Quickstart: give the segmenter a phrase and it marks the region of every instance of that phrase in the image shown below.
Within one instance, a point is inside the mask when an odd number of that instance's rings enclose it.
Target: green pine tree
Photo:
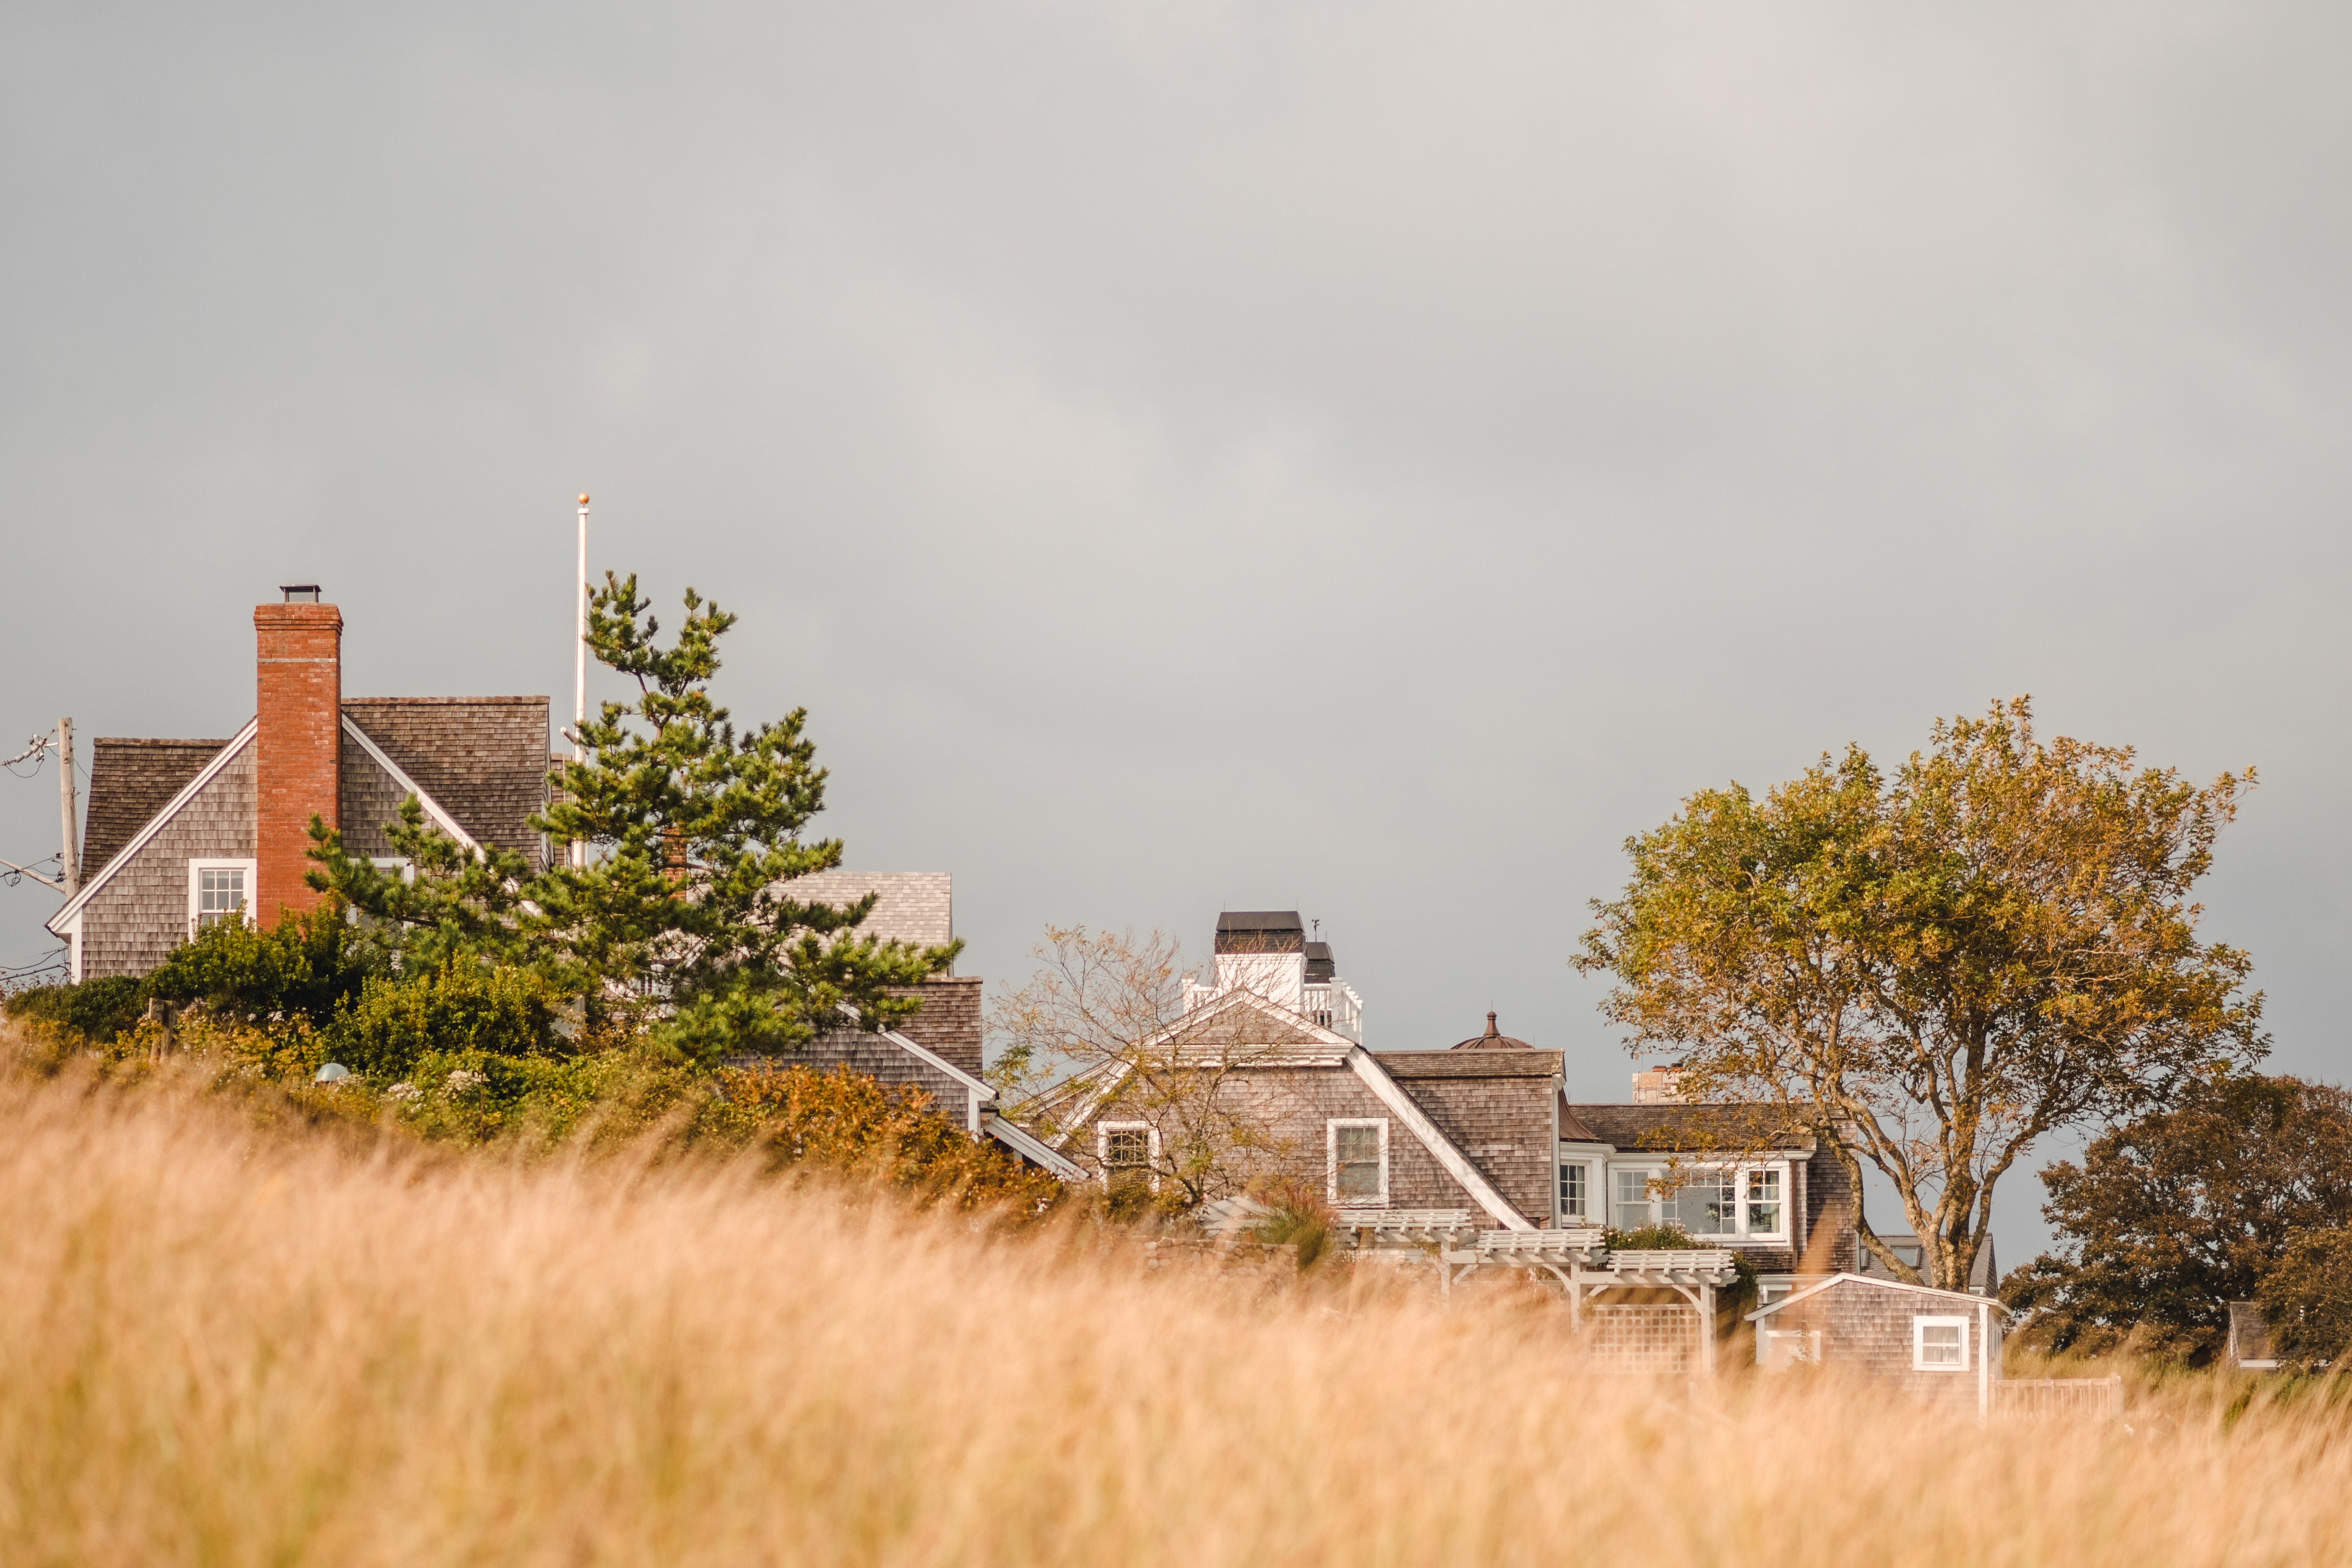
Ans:
[[[586,760],[560,764],[553,804],[533,822],[557,850],[544,870],[510,850],[470,851],[434,827],[412,796],[387,833],[414,870],[404,879],[343,853],[339,835],[314,821],[311,880],[384,927],[404,967],[474,962],[526,968],[584,1004],[592,1022],[624,1017],[692,1060],[793,1049],[849,1005],[867,1029],[909,1016],[919,1004],[894,993],[947,970],[961,944],[922,949],[859,935],[872,898],[837,908],[793,897],[794,880],[841,864],[841,841],[801,837],[823,805],[825,776],[804,733],[805,710],[740,733],[708,689],[720,667],[717,643],[738,618],[687,590],[685,625],[666,648],[635,578],[608,575],[593,595],[587,644],[598,661],[636,681],[635,700],[604,703],[579,734]],[[572,867],[562,849],[575,841],[588,847],[585,866]]]

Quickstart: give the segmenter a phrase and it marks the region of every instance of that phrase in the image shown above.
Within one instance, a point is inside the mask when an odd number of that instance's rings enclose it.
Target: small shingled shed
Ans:
[[[1923,1405],[1989,1416],[1993,1407],[1993,1385],[2001,1379],[2000,1356],[2007,1310],[1990,1298],[1850,1273],[1839,1273],[1801,1287],[1746,1318],[1755,1328],[1756,1363],[1765,1373],[1781,1373],[1804,1363],[1843,1367],[1886,1382]]]

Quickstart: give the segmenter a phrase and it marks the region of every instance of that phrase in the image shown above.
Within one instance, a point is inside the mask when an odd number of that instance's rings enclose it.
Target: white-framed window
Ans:
[[[252,858],[198,858],[188,861],[188,930],[191,939],[206,927],[232,919],[251,921],[257,863]]]
[[[1327,1122],[1329,1200],[1335,1207],[1386,1207],[1389,1200],[1388,1122],[1385,1119],[1335,1119]]]
[[[1561,1160],[1558,1167],[1558,1204],[1559,1218],[1563,1221],[1589,1219],[1591,1211],[1590,1165],[1587,1162]]]
[[[1778,1163],[1684,1170],[1672,1186],[1664,1167],[1612,1166],[1609,1223],[1622,1231],[1662,1224],[1677,1226],[1692,1237],[1716,1242],[1773,1242],[1787,1239],[1787,1165]]]
[[[1969,1321],[1965,1316],[1915,1315],[1913,1319],[1914,1371],[1964,1372],[1969,1369]]]
[[[396,879],[405,884],[413,884],[417,877],[415,864],[405,857],[370,857],[370,864],[379,873]]]
[[[1108,1186],[1115,1190],[1138,1182],[1149,1186],[1156,1185],[1155,1169],[1160,1152],[1160,1140],[1157,1129],[1145,1122],[1103,1122],[1097,1125],[1097,1154]]]

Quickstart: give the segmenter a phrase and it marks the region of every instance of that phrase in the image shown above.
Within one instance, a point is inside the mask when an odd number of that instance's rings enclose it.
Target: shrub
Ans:
[[[1305,1270],[1329,1252],[1337,1218],[1320,1191],[1308,1183],[1296,1178],[1276,1176],[1254,1184],[1249,1195],[1270,1210],[1252,1229],[1253,1239],[1270,1244],[1291,1244],[1296,1246],[1298,1268]]]
[[[367,975],[356,996],[337,1010],[322,1033],[333,1058],[358,1071],[386,1079],[407,1077],[428,1054],[459,1058],[513,1058],[545,1053],[553,1046],[558,998],[530,971],[459,962],[407,974]]]
[[[146,980],[147,994],[175,1002],[201,1004],[214,1012],[256,1023],[299,1016],[319,1028],[360,994],[368,978],[383,973],[388,965],[375,936],[350,923],[340,901],[331,900],[309,910],[288,915],[268,930],[231,920],[217,922],[173,951]]]
[[[10,994],[4,1005],[6,1016],[74,1031],[93,1043],[112,1043],[120,1034],[135,1026],[144,1008],[146,997],[142,980],[127,976],[112,976],[80,982],[34,987]]]
[[[743,1137],[764,1154],[772,1168],[802,1166],[875,1178],[911,1193],[927,1204],[942,1203],[964,1209],[996,1207],[1033,1217],[1059,1204],[1066,1189],[1049,1173],[1029,1168],[992,1140],[975,1139],[932,1109],[929,1095],[911,1085],[889,1086],[844,1067],[831,1071],[793,1066],[780,1069],[719,1068],[715,1079],[730,1110],[703,1127],[705,1138]]]

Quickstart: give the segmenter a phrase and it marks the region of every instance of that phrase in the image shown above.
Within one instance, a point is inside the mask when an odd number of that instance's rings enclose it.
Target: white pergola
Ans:
[[[1714,1321],[1717,1290],[1738,1278],[1728,1249],[1610,1250],[1601,1227],[1586,1226],[1520,1230],[1475,1230],[1468,1210],[1367,1210],[1339,1215],[1340,1226],[1353,1233],[1358,1246],[1434,1247],[1444,1296],[1481,1268],[1506,1268],[1547,1272],[1562,1285],[1575,1329],[1582,1329],[1587,1308],[1606,1291],[1639,1289],[1670,1290],[1688,1301],[1697,1312],[1702,1369],[1712,1373],[1716,1363]]]

